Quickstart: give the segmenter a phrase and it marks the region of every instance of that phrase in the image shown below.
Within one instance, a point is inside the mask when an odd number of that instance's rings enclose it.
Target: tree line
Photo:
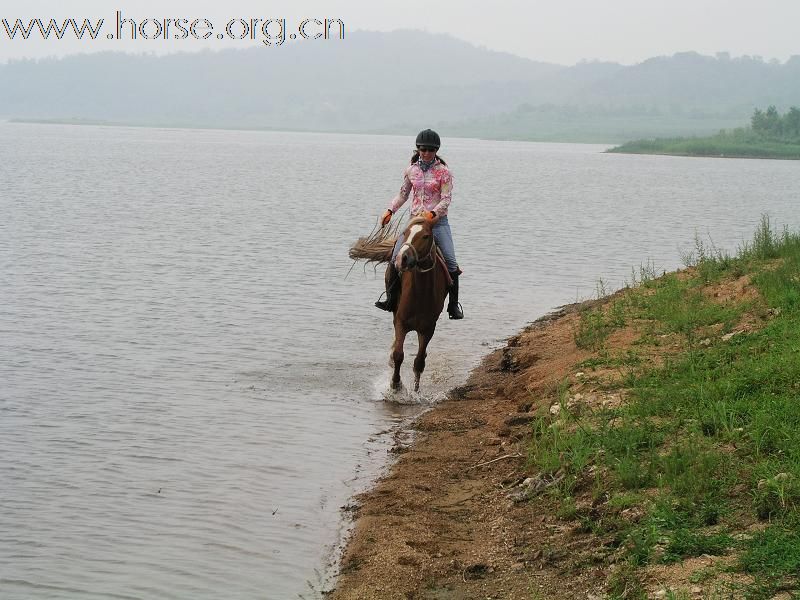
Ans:
[[[751,129],[762,138],[772,140],[795,143],[800,143],[800,108],[793,106],[782,116],[777,110],[775,106],[771,105],[764,111],[756,108],[751,118]]]

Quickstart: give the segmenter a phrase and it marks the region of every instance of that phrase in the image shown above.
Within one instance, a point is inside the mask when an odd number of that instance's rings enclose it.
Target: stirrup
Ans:
[[[447,310],[450,319],[457,320],[463,319],[464,317],[463,309],[460,303],[456,303],[456,305],[452,309],[450,304]]]

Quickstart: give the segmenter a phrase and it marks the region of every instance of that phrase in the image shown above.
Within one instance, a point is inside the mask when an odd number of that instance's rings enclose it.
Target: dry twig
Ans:
[[[492,460],[474,465],[466,469],[469,470],[494,463],[503,460],[513,458],[521,458],[524,456],[518,452],[517,454],[505,455]]]

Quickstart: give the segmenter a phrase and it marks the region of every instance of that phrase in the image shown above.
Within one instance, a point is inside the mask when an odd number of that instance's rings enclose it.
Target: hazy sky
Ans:
[[[168,18],[207,19],[215,25],[215,33],[223,30],[230,19],[287,18],[287,30],[295,28],[303,18],[338,18],[345,22],[346,31],[409,28],[449,34],[481,46],[547,62],[573,64],[585,58],[632,64],[654,56],[692,50],[708,55],[724,50],[735,56],[746,54],[784,61],[793,54],[800,54],[800,0],[539,0],[441,1],[400,0],[391,3],[372,0],[346,0],[277,1],[231,0],[224,3],[201,0],[115,0],[71,0],[67,8],[62,0],[1,0],[0,20],[67,18],[106,19],[104,32],[115,30],[116,9],[135,20]],[[0,60],[103,50],[122,50],[136,52],[172,52],[200,50],[204,45],[212,47],[260,45],[260,39],[232,42],[216,40],[216,35],[206,42],[191,40],[48,40],[9,40],[0,22]],[[263,51],[282,51],[277,47],[267,48]]]

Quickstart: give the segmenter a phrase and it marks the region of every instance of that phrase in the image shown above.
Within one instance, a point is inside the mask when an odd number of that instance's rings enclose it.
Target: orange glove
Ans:
[[[424,212],[423,213],[423,217],[430,222],[432,222],[436,217],[436,216],[435,212],[431,211],[426,211]]]
[[[393,213],[390,209],[387,209],[383,214],[381,218],[381,227],[385,227],[390,221],[392,217]]]

